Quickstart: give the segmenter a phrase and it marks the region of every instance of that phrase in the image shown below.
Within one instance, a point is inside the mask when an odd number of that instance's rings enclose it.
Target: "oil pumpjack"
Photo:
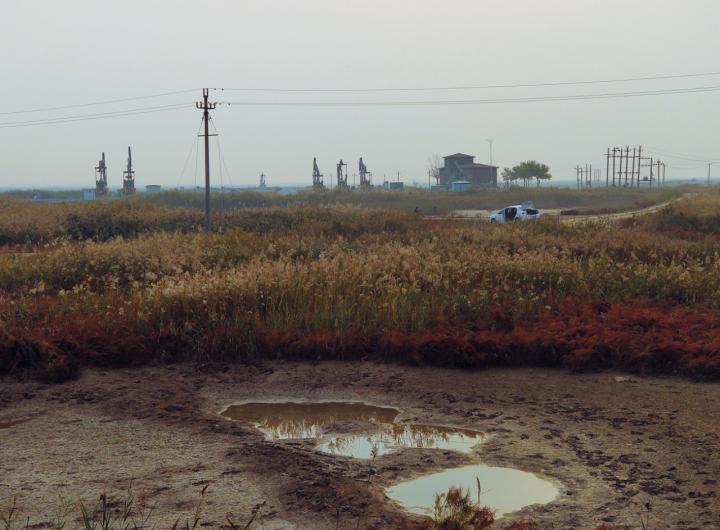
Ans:
[[[132,148],[128,147],[128,154],[127,169],[123,173],[123,180],[122,195],[130,195],[135,194],[136,190],[135,185],[135,171],[133,170],[132,161],[131,149]]]
[[[109,192],[108,188],[107,173],[107,167],[105,158],[105,154],[103,151],[101,160],[98,162],[98,166],[95,167],[95,173],[96,185],[95,192],[96,196],[106,196]]]
[[[347,180],[347,164],[341,159],[336,167],[337,177],[337,191],[348,189]]]
[[[313,190],[318,191],[323,191],[325,188],[323,181],[323,176],[320,172],[317,162],[316,157],[313,160]]]
[[[367,170],[367,167],[363,161],[362,156],[359,161],[359,170],[360,182],[359,186],[361,191],[366,191],[372,189],[371,177],[372,179],[372,173]]]

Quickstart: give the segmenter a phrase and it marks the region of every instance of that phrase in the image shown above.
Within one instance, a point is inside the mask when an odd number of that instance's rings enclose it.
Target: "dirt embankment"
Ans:
[[[86,370],[80,380],[57,386],[7,380],[0,381],[0,497],[17,494],[20,507],[36,523],[49,520],[59,492],[70,498],[82,496],[91,502],[103,491],[116,492],[131,485],[136,493],[146,495],[164,529],[191,510],[201,488],[209,484],[204,520],[207,527],[221,527],[229,511],[241,519],[259,502],[266,501],[264,528],[335,528],[339,514],[341,528],[375,528],[396,528],[413,521],[383,495],[383,488],[398,481],[449,466],[480,462],[530,471],[562,484],[561,497],[549,505],[530,507],[511,517],[534,519],[544,529],[585,529],[607,520],[623,528],[637,528],[645,503],[649,502],[652,529],[720,528],[720,462],[716,457],[720,448],[720,384],[698,384],[679,379],[638,378],[612,373],[581,375],[538,369],[498,370],[470,372],[357,363],[284,364],[256,368],[236,366],[205,373],[190,365],[110,371]],[[493,435],[472,455],[414,448],[366,462],[316,453],[311,441],[267,442],[251,427],[223,419],[216,414],[226,404],[250,399],[353,400],[400,408],[401,419],[480,430]]]

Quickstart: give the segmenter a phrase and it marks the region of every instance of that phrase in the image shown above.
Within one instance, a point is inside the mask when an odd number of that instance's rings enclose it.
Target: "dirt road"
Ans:
[[[148,500],[164,528],[191,511],[200,489],[208,484],[208,499],[203,518],[206,527],[219,528],[230,511],[242,520],[255,504],[266,501],[264,528],[336,528],[338,514],[341,528],[375,528],[397,528],[414,520],[384,496],[384,488],[399,481],[447,467],[477,463],[520,468],[561,484],[561,497],[550,505],[531,507],[513,516],[534,519],[542,529],[590,529],[604,520],[626,528],[637,528],[645,503],[650,501],[652,529],[720,529],[720,407],[720,384],[700,384],[678,379],[638,378],[612,373],[581,375],[538,369],[458,371],[362,363],[276,364],[258,368],[233,365],[207,372],[190,365],[84,372],[80,380],[56,386],[5,379],[0,382],[0,499],[17,493],[21,511],[30,515],[33,525],[48,521],[60,492],[70,499],[81,495],[91,502],[103,491],[118,492],[132,484],[133,490]],[[218,413],[225,405],[242,400],[291,400],[354,400],[401,409],[401,419],[480,430],[492,435],[472,455],[416,448],[378,457],[374,462],[316,453],[313,441],[266,441],[253,427],[221,418]]]
[[[642,208],[620,212],[600,214],[582,215],[561,215],[561,209],[543,209],[541,212],[544,217],[558,217],[563,223],[574,223],[586,221],[596,221],[600,220],[613,221],[630,218],[659,211],[680,199],[673,199],[673,200]],[[498,210],[459,210],[444,219],[475,219],[488,221],[491,214],[495,213]]]

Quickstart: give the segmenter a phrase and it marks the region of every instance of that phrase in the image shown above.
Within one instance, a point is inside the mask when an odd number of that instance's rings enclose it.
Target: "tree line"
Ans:
[[[504,181],[510,183],[517,181],[523,181],[523,187],[528,187],[530,182],[535,178],[538,188],[542,180],[550,180],[552,176],[547,165],[531,160],[520,163],[512,168],[504,168],[501,175]]]

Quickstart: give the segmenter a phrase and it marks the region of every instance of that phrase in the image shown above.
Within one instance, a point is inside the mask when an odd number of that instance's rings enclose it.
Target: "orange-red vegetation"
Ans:
[[[576,371],[615,369],[647,374],[675,374],[701,379],[720,379],[720,316],[717,311],[687,307],[673,307],[639,301],[635,303],[591,304],[567,298],[554,309],[545,311],[536,317],[513,320],[498,309],[489,320],[452,322],[444,320],[414,334],[391,330],[378,334],[367,334],[359,330],[304,333],[297,330],[278,330],[250,322],[236,326],[221,323],[209,334],[189,337],[170,325],[137,327],[130,319],[106,320],[77,315],[26,330],[6,328],[0,330],[0,372],[7,373],[26,368],[39,369],[47,380],[62,380],[76,375],[78,365],[122,365],[183,360],[222,361],[255,359],[320,360],[378,359],[417,365],[478,369],[493,366],[537,366],[562,367]]]

